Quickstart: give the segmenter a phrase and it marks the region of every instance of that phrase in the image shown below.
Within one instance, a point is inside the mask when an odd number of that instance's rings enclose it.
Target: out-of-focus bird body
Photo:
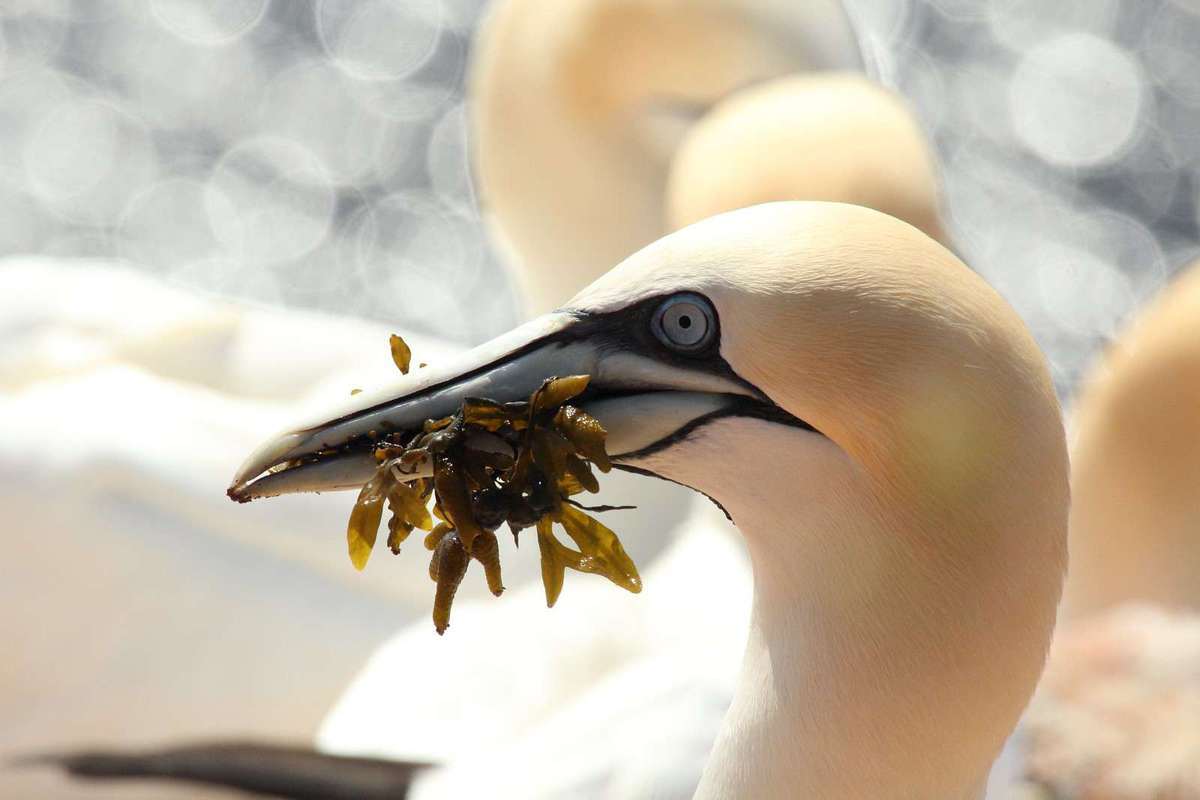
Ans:
[[[785,77],[742,91],[717,104],[686,136],[672,162],[666,202],[669,225],[674,229],[729,210],[784,199],[830,200],[873,208],[911,223],[935,239],[946,241],[938,213],[938,179],[931,149],[913,114],[901,98],[860,74],[828,72]]]
[[[1084,388],[1074,414],[1078,441],[1074,444],[1072,542],[1073,571],[1065,599],[1067,613],[1074,619],[1122,602],[1154,603],[1170,609],[1200,610],[1200,264],[1192,266],[1115,342]]]

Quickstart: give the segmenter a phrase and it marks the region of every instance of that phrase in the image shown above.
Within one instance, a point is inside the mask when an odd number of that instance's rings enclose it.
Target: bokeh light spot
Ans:
[[[371,113],[355,102],[348,88],[354,81],[322,58],[302,62],[280,73],[267,87],[258,113],[264,130],[299,143],[314,152],[330,170],[333,178],[340,186],[361,183],[374,168],[374,154],[394,124],[391,120]]]
[[[449,111],[435,126],[430,137],[427,154],[427,170],[435,193],[449,205],[458,205],[463,212],[473,215],[476,211],[469,151],[468,117],[465,106],[459,105]]]
[[[231,255],[253,262],[274,263],[297,258],[318,246],[327,235],[336,205],[336,197],[328,171],[318,157],[300,144],[286,139],[264,137],[245,141],[228,150],[211,172],[205,197],[205,207],[209,222],[216,237]]]
[[[437,331],[460,340],[468,338],[473,326],[466,323],[466,307],[462,300],[479,283],[486,245],[478,219],[463,215],[427,192],[417,190],[394,193],[377,202],[359,228],[357,255],[360,276],[366,286],[377,287],[379,300],[409,325],[420,330]]]
[[[1082,338],[1098,336],[1107,337],[1115,334],[1119,323],[1134,307],[1134,293],[1123,273],[1094,253],[1062,244],[1048,242],[1028,253],[1028,264],[1035,270],[1042,303],[1065,330]]]
[[[120,254],[125,259],[157,270],[168,269],[189,263],[215,257],[221,252],[221,245],[210,226],[206,210],[206,191],[212,193],[218,190],[199,181],[182,178],[170,178],[148,187],[133,198],[124,210],[119,225]],[[214,204],[227,204],[213,198],[208,201]]]
[[[26,174],[31,189],[40,197],[50,202],[80,194],[98,183],[110,169],[114,161],[118,135],[115,114],[112,108],[102,102],[85,100],[65,103],[49,111],[27,139],[23,153]]]
[[[0,6],[0,22],[4,23],[0,36],[5,41],[1,48],[7,57],[26,66],[46,64],[55,59],[61,52],[67,36],[71,19],[71,8],[69,0],[41,0],[34,2],[27,0],[6,0]]]
[[[149,134],[141,122],[103,98],[75,96],[45,112],[36,125],[27,130],[21,151],[24,173],[29,189],[47,209],[63,219],[88,225],[108,226],[114,222],[129,199],[157,176],[159,165]]]
[[[391,119],[407,122],[417,122],[434,118],[462,94],[461,83],[466,67],[466,49],[461,38],[445,36],[440,39],[433,55],[415,71],[401,79],[368,81],[352,80],[348,82],[348,88],[357,103],[374,114]]]
[[[318,0],[316,11],[318,33],[326,52],[338,67],[358,80],[392,80],[403,77],[415,71],[430,58],[435,49],[444,24],[442,7],[438,0]]]
[[[1139,64],[1117,45],[1089,34],[1071,33],[1053,38],[1031,49],[1022,59],[1009,84],[1009,108],[1015,133],[1023,144],[1048,163],[1067,167],[1089,167],[1112,161],[1129,145],[1140,125],[1145,99],[1145,84]]]
[[[986,3],[975,0],[959,0],[972,3],[985,11],[989,21],[992,36],[1013,50],[1023,51],[1047,38],[1073,32],[1084,32],[1106,37],[1114,30],[1120,4],[1120,0],[1022,0],[990,0]]]
[[[149,7],[153,18],[164,28],[181,39],[194,44],[212,46],[225,44],[245,34],[257,25],[265,15],[270,0],[205,0],[199,3],[192,0],[150,0]]]

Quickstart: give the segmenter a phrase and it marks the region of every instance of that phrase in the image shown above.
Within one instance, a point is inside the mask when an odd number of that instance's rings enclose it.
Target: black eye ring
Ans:
[[[655,309],[651,326],[657,339],[672,350],[685,353],[696,353],[709,347],[717,336],[717,320],[716,313],[710,301],[699,294],[685,292],[668,297]]]

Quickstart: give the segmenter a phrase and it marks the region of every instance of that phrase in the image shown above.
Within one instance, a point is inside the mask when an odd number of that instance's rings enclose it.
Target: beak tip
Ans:
[[[250,502],[252,498],[245,495],[245,485],[234,482],[227,490],[226,495],[233,501],[242,504]]]
[[[303,438],[298,432],[290,432],[271,439],[258,447],[243,463],[236,472],[226,493],[231,500],[245,504],[256,497],[248,492],[254,481],[265,471],[284,460],[295,449],[303,443]]]

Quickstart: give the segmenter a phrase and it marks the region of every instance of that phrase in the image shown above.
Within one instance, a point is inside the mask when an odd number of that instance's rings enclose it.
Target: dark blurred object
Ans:
[[[90,751],[32,757],[17,763],[26,766],[60,766],[75,777],[99,780],[157,778],[234,788],[257,795],[305,800],[397,800],[404,797],[413,774],[429,765],[400,763],[375,759],[328,756],[304,747],[271,746],[245,742],[228,742],[192,745],[141,753]]]

